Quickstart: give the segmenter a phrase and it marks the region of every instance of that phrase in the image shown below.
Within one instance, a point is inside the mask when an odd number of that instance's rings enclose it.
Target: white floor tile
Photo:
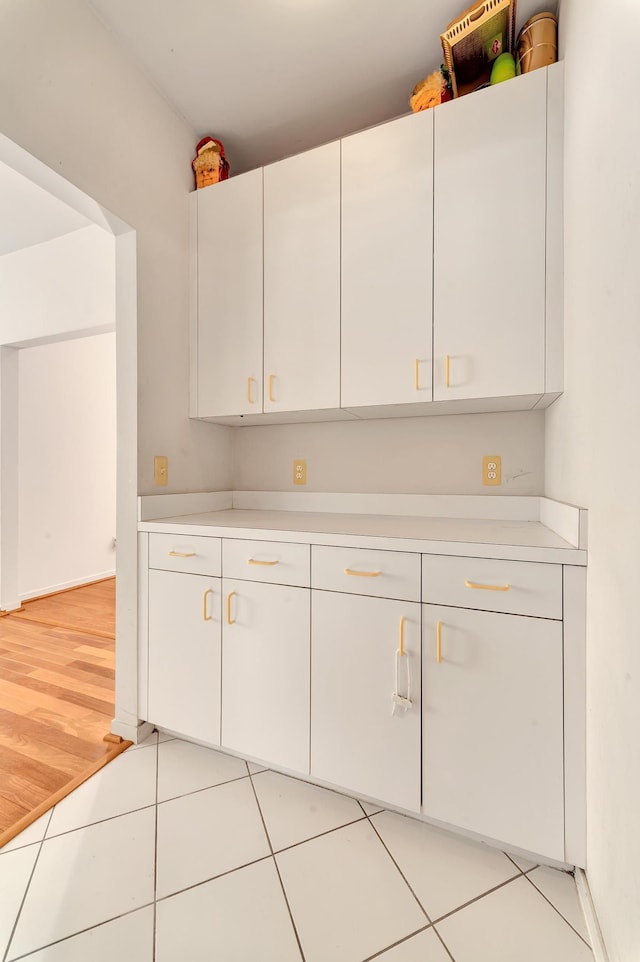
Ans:
[[[268,770],[265,766],[255,763],[251,762],[247,762],[248,767],[251,774],[256,774]]]
[[[518,855],[514,855],[509,852],[509,856],[524,873],[535,867],[538,863],[527,859]]]
[[[587,927],[579,900],[574,878],[569,874],[544,866],[540,866],[527,875],[530,880],[549,900],[564,917],[579,933],[589,943],[589,937]]]
[[[131,745],[126,751],[128,753],[135,751],[142,748],[152,747],[156,747],[158,743],[158,731],[153,731],[144,740],[136,744]]]
[[[371,803],[364,801],[359,802],[367,815],[371,816],[380,812],[385,811],[381,805]]]
[[[39,851],[39,845],[36,844],[9,852],[4,851],[0,852],[0,958],[4,958],[4,953],[10,940],[13,927]]]
[[[176,962],[181,959],[190,962],[210,962],[215,959],[227,962],[300,962],[300,953],[273,860],[270,858],[159,902],[157,908],[157,937],[156,962]]]
[[[158,755],[158,800],[163,801],[249,775],[244,761],[207,748],[176,739],[159,744]]]
[[[253,782],[272,845],[276,851],[362,818],[363,813],[355,800],[342,795],[272,771],[266,771],[255,776]]]
[[[250,780],[246,778],[165,802],[158,807],[157,896],[161,898],[269,855],[270,850]]]
[[[521,877],[477,901],[437,924],[437,928],[449,950],[457,962],[495,962],[500,959],[524,962],[594,962],[591,950],[525,878]]]
[[[142,906],[153,901],[155,810],[151,808],[113,819],[44,841],[9,953],[10,960]]]
[[[503,853],[484,845],[446,833],[414,819],[389,812],[384,812],[371,819],[432,921],[440,917],[516,875],[518,871]]]
[[[51,810],[38,819],[3,846],[0,850],[0,855],[24,846],[28,845],[41,841],[44,837],[51,815]]]
[[[24,957],[24,962],[105,962],[113,962],[119,960],[130,962],[152,962],[153,956],[154,915],[153,906],[149,906],[91,929]]]
[[[451,962],[451,958],[443,946],[441,941],[431,928],[410,938],[399,945],[383,953],[376,958],[375,962],[402,962]]]
[[[362,821],[294,847],[276,856],[289,902],[307,962],[355,962],[363,959],[422,927],[427,920],[372,828],[368,821]]]
[[[155,804],[156,790],[156,751],[137,751],[131,753],[127,750],[101,769],[55,806],[47,832],[47,838]]]

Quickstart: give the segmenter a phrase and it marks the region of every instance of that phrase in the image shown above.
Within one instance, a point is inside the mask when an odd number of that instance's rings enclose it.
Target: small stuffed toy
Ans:
[[[196,156],[192,162],[192,166],[196,179],[196,187],[199,189],[227,179],[229,174],[229,165],[226,159],[224,147],[221,142],[210,137],[204,137],[196,146]]]
[[[452,92],[450,79],[448,71],[442,66],[440,70],[432,73],[416,85],[409,100],[412,111],[417,112],[431,108],[452,99]]]

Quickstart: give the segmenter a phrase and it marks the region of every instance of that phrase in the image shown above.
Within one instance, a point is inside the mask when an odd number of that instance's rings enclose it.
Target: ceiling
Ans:
[[[87,219],[13,169],[0,162],[0,256],[27,247],[32,246],[85,227],[90,223]]]
[[[103,22],[112,29],[155,85],[195,129],[198,138],[208,134],[224,141],[233,174],[257,167],[407,112],[408,98],[415,84],[443,61],[439,33],[468,6],[466,0],[302,0],[114,0],[87,0]],[[536,12],[557,8],[557,0],[518,0],[518,26]]]

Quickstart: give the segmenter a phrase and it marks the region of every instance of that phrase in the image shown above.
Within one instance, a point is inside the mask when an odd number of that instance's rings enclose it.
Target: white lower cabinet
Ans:
[[[420,605],[415,603],[317,590],[312,593],[311,776],[410,811],[420,812]],[[395,688],[402,697],[410,694],[412,704],[406,712],[401,704],[392,715]],[[398,657],[401,633],[403,637],[404,657]],[[396,661],[399,666],[396,686]]]
[[[310,690],[309,589],[240,580],[223,579],[222,729],[222,747],[301,773],[309,773],[309,708]]]
[[[563,648],[562,621],[423,604],[423,813],[427,816],[553,859],[564,860],[563,718]]]
[[[151,569],[149,575],[149,686],[148,709],[149,721],[159,726],[214,745],[220,745],[221,628],[221,578],[172,571]]]

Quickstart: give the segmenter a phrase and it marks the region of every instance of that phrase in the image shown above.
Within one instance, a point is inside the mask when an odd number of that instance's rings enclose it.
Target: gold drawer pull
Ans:
[[[473,583],[468,580],[465,580],[465,585],[467,588],[484,590],[497,591],[506,591],[510,590],[511,586],[509,584],[501,586],[493,585],[488,585]]]
[[[212,587],[205,590],[203,597],[203,618],[204,622],[213,620],[213,616],[207,613],[207,600],[209,595],[214,593]]]
[[[450,356],[446,354],[445,359],[445,384],[447,388],[450,388]]]
[[[246,562],[250,565],[265,566],[274,566],[280,563],[278,560],[266,561],[251,558]]]
[[[374,577],[378,577],[381,573],[381,571],[365,572],[357,571],[347,568],[344,569],[344,574],[352,576],[365,577],[373,578]]]
[[[275,375],[271,374],[268,378],[268,400],[271,402],[275,402],[276,400],[273,394],[273,383]]]
[[[168,552],[169,557],[180,558],[188,558],[196,556],[196,552],[181,552],[172,550]]]
[[[398,653],[401,658],[405,655],[404,642],[404,627],[406,619],[404,615],[400,618],[399,633],[399,642]]]
[[[419,371],[420,360],[415,358],[414,367],[414,378],[415,390],[418,391],[420,390],[420,369]]]
[[[440,664],[442,660],[442,622],[438,620],[436,628],[436,659],[438,664]]]
[[[235,624],[236,619],[231,617],[231,603],[232,599],[236,594],[235,590],[228,594],[226,605],[226,610],[227,624],[231,625]]]
[[[254,404],[255,402],[252,395],[252,384],[255,383],[255,379],[252,377],[247,377],[247,400],[250,404]]]

